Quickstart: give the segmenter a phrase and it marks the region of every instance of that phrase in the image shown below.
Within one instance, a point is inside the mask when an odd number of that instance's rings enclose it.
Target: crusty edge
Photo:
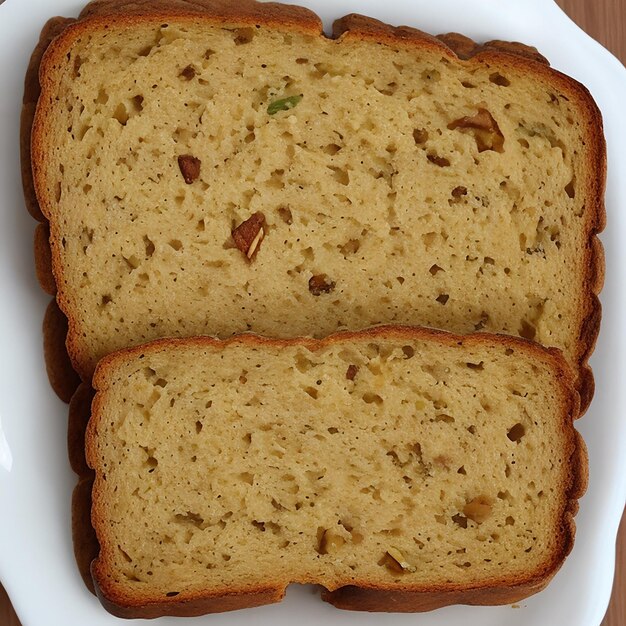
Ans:
[[[587,273],[585,284],[590,288],[583,300],[580,313],[578,386],[581,397],[581,415],[587,409],[593,395],[594,383],[588,360],[593,350],[599,332],[601,312],[598,296],[602,286],[605,268],[601,245],[596,235],[604,229],[606,216],[603,200],[606,175],[606,153],[600,112],[585,87],[569,77],[546,67],[547,61],[533,48],[517,43],[494,41],[479,45],[466,37],[453,33],[435,37],[409,27],[392,27],[372,19],[357,15],[348,15],[334,23],[334,37],[375,40],[391,45],[408,45],[412,47],[435,48],[448,56],[472,62],[505,62],[542,74],[576,97],[587,114],[587,143],[590,148],[589,167],[599,175],[589,181],[588,240],[585,250]],[[165,19],[169,16],[211,18],[214,22],[253,23],[261,22],[301,30],[321,36],[321,24],[317,16],[305,9],[272,3],[260,5],[250,0],[233,5],[225,0],[157,2],[149,3],[144,0],[116,4],[107,0],[94,0],[81,12],[81,20],[55,42],[46,56],[46,63],[53,63],[52,59],[62,53],[66,42],[70,42],[77,33],[93,30],[104,22],[110,23],[114,18],[130,25],[146,19]],[[67,343],[72,361],[83,379],[88,379],[91,372],[80,356],[75,333],[71,331],[76,325],[75,320],[69,319],[70,331]],[[37,64],[42,52],[39,47],[31,62],[31,69]],[[45,198],[44,186],[41,180],[36,184]],[[55,270],[59,276],[62,268],[57,260]],[[67,313],[68,308],[60,297],[61,308]],[[35,136],[34,145],[39,143]]]
[[[91,495],[95,472],[88,467],[85,456],[85,433],[91,412],[91,408],[94,392],[89,384],[81,383],[72,397],[69,407],[67,439],[68,453],[70,464],[74,472],[78,475],[79,479],[73,491],[71,509],[72,533],[73,548],[76,562],[81,576],[87,588],[95,594],[92,576],[90,571],[91,563],[97,556],[99,551],[99,546],[96,535],[91,523]]]
[[[65,344],[68,330],[67,319],[58,306],[56,300],[52,299],[49,304],[44,315],[43,326],[43,354],[50,385],[61,400],[69,402],[80,382],[79,376],[74,369],[65,348]]]
[[[587,482],[587,459],[584,444],[572,425],[579,412],[579,399],[573,375],[560,351],[512,336],[483,334],[457,335],[438,330],[404,326],[379,326],[361,331],[343,331],[320,340],[308,338],[271,339],[252,334],[239,335],[226,340],[203,337],[180,339],[162,339],[140,346],[128,348],[104,357],[97,366],[93,381],[96,392],[86,436],[85,450],[88,464],[94,468],[97,464],[95,449],[98,425],[103,415],[103,395],[115,370],[132,359],[140,359],[144,355],[180,347],[206,347],[222,349],[231,345],[281,347],[298,345],[314,351],[342,342],[367,338],[383,340],[428,340],[445,345],[473,346],[496,345],[514,348],[547,365],[555,373],[556,385],[561,392],[563,429],[568,434],[571,474],[570,484],[565,486],[558,540],[554,552],[539,569],[522,578],[484,581],[470,588],[457,585],[441,586],[374,587],[366,582],[323,592],[323,599],[340,608],[374,611],[423,611],[458,603],[483,605],[512,603],[535,593],[544,588],[556,573],[573,547],[575,528],[573,518],[578,508],[578,498],[584,494]],[[192,615],[223,610],[213,591],[210,597],[199,592],[181,607],[175,599],[165,602],[162,598],[126,597],[112,583],[103,561],[98,558],[92,563],[92,573],[97,593],[109,611],[124,617],[154,617],[160,615]],[[97,535],[105,532],[103,505],[97,497],[101,478],[97,471],[93,494],[92,523]],[[265,590],[275,602],[281,598],[288,581],[282,581]],[[246,590],[236,608],[247,606],[253,591]],[[235,596],[229,596],[229,602],[235,602]]]
[[[81,478],[87,477],[93,473],[87,464],[85,456],[85,437],[87,426],[91,412],[91,406],[95,392],[89,383],[81,383],[72,397],[69,405],[68,418],[67,444],[68,454],[70,465],[73,471]]]
[[[34,235],[34,254],[36,275],[41,288],[48,294],[52,296],[56,296],[56,282],[52,270],[51,250],[49,243],[49,226],[47,221],[37,224]]]
[[[81,577],[86,587],[91,593],[96,594],[90,568],[93,561],[99,553],[99,546],[95,532],[91,524],[91,496],[94,478],[92,474],[80,478],[73,491],[71,505],[71,526],[74,557]]]
[[[51,41],[75,20],[71,18],[55,17],[47,21],[41,32],[39,40],[31,56],[25,78],[23,100],[20,122],[20,155],[22,184],[25,206],[33,218],[39,222],[34,232],[34,252],[36,276],[42,289],[50,295],[56,295],[57,287],[52,270],[52,261],[49,240],[49,226],[48,221],[41,211],[35,192],[31,161],[31,135],[37,102],[41,91],[38,77],[41,60]],[[48,310],[43,326],[46,367],[52,388],[63,401],[68,402],[78,382],[78,378],[72,366],[68,368],[69,358],[65,346],[65,337],[59,342],[58,327],[64,323],[59,319],[62,314],[59,309],[53,314]],[[54,323],[47,321],[52,318]]]
[[[39,70],[42,58],[53,39],[63,32],[66,27],[75,21],[73,18],[54,17],[47,21],[41,32],[39,40],[30,58],[24,82],[24,90],[20,123],[20,153],[21,173],[23,190],[26,207],[29,212],[37,221],[44,222],[45,220],[38,203],[33,181],[31,161],[31,132],[35,115],[35,108],[40,95]]]

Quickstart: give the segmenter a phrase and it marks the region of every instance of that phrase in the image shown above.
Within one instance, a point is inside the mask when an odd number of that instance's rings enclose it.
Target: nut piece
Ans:
[[[186,184],[191,184],[198,178],[200,173],[201,160],[191,155],[182,155],[178,157],[179,167]]]
[[[352,364],[348,366],[346,373],[346,379],[353,381],[358,371],[358,367],[356,365]]]
[[[339,534],[331,529],[326,529],[323,533],[319,543],[319,547],[318,552],[321,554],[330,554],[335,552],[345,544],[346,540]]]
[[[330,280],[326,274],[319,274],[311,277],[308,284],[309,286],[309,290],[313,296],[318,296],[324,293],[328,293],[332,291],[335,287],[336,283]]]
[[[232,237],[235,244],[238,249],[245,254],[250,261],[255,253],[259,251],[260,244],[264,237],[265,232],[263,226],[265,223],[265,215],[261,212],[256,212],[249,218],[243,222],[232,231]]]
[[[386,553],[386,564],[389,568],[403,573],[408,572],[412,573],[416,571],[416,567],[408,562],[401,551],[394,547],[390,547]]]
[[[463,132],[468,132],[474,135],[477,145],[479,153],[488,150],[499,152],[503,152],[504,137],[497,123],[489,111],[483,108],[479,108],[476,115],[463,117],[448,124],[447,128],[451,130],[459,129]]]
[[[463,509],[463,514],[469,519],[479,524],[485,521],[492,513],[492,500],[485,496],[477,496],[477,497],[466,503]]]

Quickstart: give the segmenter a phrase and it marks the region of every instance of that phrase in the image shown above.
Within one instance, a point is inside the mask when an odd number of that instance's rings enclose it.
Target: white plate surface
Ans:
[[[336,0],[300,0],[323,17],[327,28],[335,17],[357,11],[394,24],[408,24],[433,33],[458,30],[480,41],[491,39],[519,40],[537,46],[551,61],[553,66],[587,84],[603,112],[609,153],[609,172],[607,196],[608,227],[602,238],[605,246],[608,272],[602,299],[604,311],[601,336],[592,361],[598,388],[590,411],[577,423],[589,447],[591,476],[588,494],[582,499],[575,549],[547,590],[522,603],[520,607],[451,607],[420,615],[370,614],[340,611],[320,601],[313,588],[291,586],[283,604],[201,618],[159,620],[160,626],[250,624],[316,624],[323,620],[332,625],[368,624],[437,626],[502,625],[598,626],[609,601],[615,561],[615,537],[626,494],[626,301],[626,125],[623,106],[626,101],[626,70],[614,57],[581,31],[549,0]],[[35,223],[24,210],[19,173],[19,118],[23,79],[31,50],[46,19],[54,15],[76,16],[83,0],[6,0],[0,7],[0,296],[0,565],[0,579],[10,595],[24,626],[104,626],[122,622],[106,613],[81,582],[72,555],[70,531],[70,495],[76,480],[68,465],[65,442],[67,407],[54,396],[47,381],[42,357],[41,322],[48,299],[36,284],[32,255],[32,237]]]

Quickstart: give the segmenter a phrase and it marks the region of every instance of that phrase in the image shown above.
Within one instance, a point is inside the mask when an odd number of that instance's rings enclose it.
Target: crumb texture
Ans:
[[[433,589],[486,584],[505,585],[552,572],[564,557],[564,524],[571,481],[574,434],[569,407],[571,389],[558,380],[552,360],[534,355],[524,345],[472,344],[378,334],[324,344],[313,350],[295,342],[282,347],[242,340],[223,345],[190,341],[169,347],[153,346],[110,362],[97,374],[98,396],[88,435],[88,461],[96,471],[93,517],[102,551],[94,569],[97,583],[126,599],[188,599],[198,594],[294,582],[320,584],[329,589],[361,583],[379,588]]]
[[[98,358],[117,349],[160,337],[211,334],[223,337],[248,330],[275,337],[323,336],[342,328],[357,329],[380,323],[420,324],[460,332],[479,330],[505,332],[562,348],[571,364],[578,365],[585,279],[590,200],[582,104],[541,73],[529,73],[512,63],[464,62],[443,56],[435,48],[411,49],[351,40],[342,41],[268,27],[227,28],[175,20],[88,32],[72,43],[47,90],[52,101],[39,156],[45,180],[42,206],[51,221],[61,304],[72,321],[70,343],[82,374],[90,375]]]

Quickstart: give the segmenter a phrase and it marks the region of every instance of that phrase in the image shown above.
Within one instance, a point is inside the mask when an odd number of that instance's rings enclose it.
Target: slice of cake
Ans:
[[[464,337],[419,329],[383,327],[366,332],[337,334],[325,340],[269,340],[249,335],[223,342],[207,338],[164,340],[114,354],[101,361],[95,376],[96,395],[86,438],[87,462],[95,472],[92,517],[101,552],[91,567],[96,590],[109,611],[124,617],[201,614],[279,601],[289,583],[315,583],[327,588],[323,598],[342,608],[389,611],[421,611],[452,603],[507,604],[539,591],[549,582],[572,547],[577,499],[585,489],[587,467],[584,446],[573,426],[579,404],[569,369],[558,353],[511,337],[482,335]]]
[[[166,2],[95,2],[51,44],[41,64],[41,93],[33,130],[32,157],[36,194],[48,221],[58,302],[69,319],[68,347],[75,367],[87,381],[99,358],[115,350],[160,337],[209,334],[224,337],[247,330],[275,337],[323,336],[342,328],[354,330],[379,323],[419,324],[460,332],[485,330],[518,335],[561,348],[577,376],[585,406],[594,386],[585,364],[597,335],[600,313],[596,295],[602,283],[603,261],[596,233],[603,228],[604,147],[600,114],[585,87],[546,66],[541,56],[525,46],[495,42],[481,47],[460,36],[433,37],[406,27],[395,29],[356,15],[337,21],[333,40],[323,35],[320,20],[307,10],[277,4],[198,2],[174,9]]]

